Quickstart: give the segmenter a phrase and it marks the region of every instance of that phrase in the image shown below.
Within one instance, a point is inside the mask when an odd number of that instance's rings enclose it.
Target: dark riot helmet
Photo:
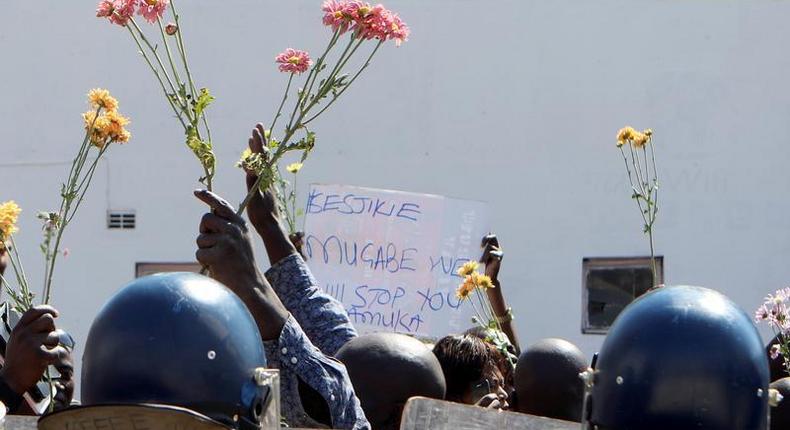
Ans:
[[[227,288],[212,279],[192,273],[170,273],[148,276],[135,280],[122,289],[102,308],[91,326],[84,351],[81,384],[83,409],[91,409],[85,419],[94,423],[102,407],[113,406],[121,408],[108,409],[109,414],[126,414],[132,405],[152,408],[148,420],[162,424],[162,409],[172,409],[171,414],[194,414],[196,419],[186,427],[197,428],[213,423],[225,427],[245,430],[258,428],[261,415],[273,394],[260,380],[260,373],[267,364],[261,338],[255,321],[241,300]],[[67,428],[69,425],[55,425],[47,428]]]
[[[749,316],[724,295],[709,289],[686,286],[662,287],[646,294],[626,307],[612,325],[602,346],[595,368],[585,373],[588,394],[584,421],[588,429],[609,430],[634,429],[646,430],[659,429],[764,430],[768,427],[769,374],[768,363],[759,334]]]

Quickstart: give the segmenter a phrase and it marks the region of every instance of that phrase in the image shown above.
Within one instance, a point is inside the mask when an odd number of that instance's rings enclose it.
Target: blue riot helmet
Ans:
[[[586,374],[588,393],[585,421],[587,428],[605,430],[638,429],[642,430],[663,429],[764,430],[768,428],[769,368],[761,339],[749,316],[724,295],[709,289],[685,286],[662,287],[646,294],[626,307],[611,327],[601,349],[595,368]]]
[[[66,423],[46,428],[69,428],[69,422],[95,422],[97,416],[122,415],[128,420],[135,407],[150,408],[146,420],[162,423],[162,410],[172,415],[194,415],[194,421],[245,430],[258,428],[261,415],[274,394],[260,380],[260,373],[266,365],[265,354],[257,325],[246,307],[233,292],[212,279],[192,273],[172,273],[153,275],[137,279],[119,291],[101,310],[93,322],[87,340],[83,357],[81,391],[84,407],[53,414],[52,419],[64,413],[60,420]],[[186,427],[201,427],[193,423]]]

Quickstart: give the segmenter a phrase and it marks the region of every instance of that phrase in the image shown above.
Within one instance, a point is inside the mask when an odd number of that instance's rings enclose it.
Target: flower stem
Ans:
[[[183,37],[180,22],[180,17],[176,10],[175,5],[173,0],[171,0],[170,3],[172,13],[173,13],[176,26],[176,33],[177,47],[185,69],[189,85],[190,92],[194,100],[197,96],[197,92],[192,78],[187,59],[187,56],[183,41]]]
[[[173,72],[174,77],[178,86],[179,91],[183,88],[183,84],[181,80],[177,69],[174,62],[171,50],[168,43],[167,36],[162,25],[161,19],[157,17],[157,21],[163,43],[165,47],[169,63]],[[177,92],[175,96],[180,98],[180,94]]]
[[[344,50],[323,86],[319,89],[316,95],[303,109],[299,109],[304,97],[308,97],[304,90],[296,103],[293,111],[285,134],[277,149],[267,164],[270,169],[276,166],[278,162],[286,151],[288,143],[297,130],[326,110],[327,106],[307,121],[303,123],[304,118],[319,101],[332,85],[336,76],[342,69],[357,49],[365,40],[361,39],[354,45],[355,37],[353,34],[349,43]],[[259,190],[263,182],[267,175],[259,175],[254,185],[247,194],[237,210],[237,214],[241,215],[244,211],[252,198]],[[330,103],[331,104],[339,97],[369,64],[372,57],[383,42],[379,42],[361,69],[355,75],[349,83],[336,95]]]
[[[11,244],[11,250],[9,253],[9,259],[11,262],[19,283],[20,283],[20,289],[22,293],[22,302],[21,304],[24,310],[26,310],[32,307],[32,301],[30,295],[29,283],[24,268],[23,264],[20,258],[16,244],[13,235],[9,237]]]
[[[365,69],[370,65],[370,61],[376,53],[379,48],[384,42],[380,41],[373,50],[362,67],[360,69],[344,87],[336,94],[333,97],[327,105],[325,106],[317,113],[310,118],[304,121],[302,125],[306,125],[315,119],[330,107],[350,86]]]
[[[324,63],[325,59],[329,52],[334,46],[339,39],[340,34],[340,30],[338,27],[322,55],[319,58],[308,76],[306,83],[307,90],[302,93],[306,94],[301,103],[303,109],[312,91],[312,89]]]
[[[43,304],[49,304],[51,299],[52,281],[62,238],[66,228],[70,224],[82,202],[86,194],[94,174],[99,161],[111,144],[108,140],[100,150],[96,158],[91,164],[86,174],[83,176],[78,185],[76,184],[82,172],[82,166],[75,171],[74,179],[67,193],[67,197],[64,197],[65,203],[64,210],[59,214],[60,220],[55,237],[55,242],[50,257],[49,270],[46,274],[46,281],[43,296]],[[77,198],[76,203],[72,205],[75,198]]]
[[[173,93],[177,98],[178,93],[176,88],[171,79],[159,55],[158,55],[156,47],[154,47],[142,31],[134,19],[130,18],[129,20],[132,24],[138,33],[140,38],[150,50],[156,60],[159,67],[166,79]]]
[[[624,160],[629,180],[632,190],[632,192],[636,195],[634,199],[637,203],[640,213],[646,226],[648,225],[648,221],[645,213],[642,207],[640,199],[643,195],[640,190],[635,187],[632,173],[629,167],[628,163],[628,159],[625,152],[621,146],[620,150]]]
[[[165,95],[168,102],[184,128],[186,129],[187,125],[182,116],[182,112],[189,118],[188,110],[184,110],[183,107],[177,108],[174,102],[170,96],[162,79],[159,72],[153,64],[143,48],[142,45],[133,31],[128,25],[127,27],[128,31],[137,45],[140,53],[154,74],[160,84],[162,90]]]
[[[177,48],[182,61],[187,78],[191,95],[193,100],[196,100],[197,96],[197,90],[191,72],[183,39],[183,35],[180,22],[180,17],[176,10],[173,0],[171,0],[170,4],[176,25],[176,32]],[[206,135],[209,142],[213,141],[210,127],[206,115],[205,110],[201,115],[201,119],[206,130]],[[208,187],[212,179],[208,178],[207,181],[207,187]]]
[[[292,219],[290,223],[291,234],[296,234],[296,224],[297,220],[296,219],[297,215],[296,210],[296,197],[297,179],[297,175],[295,172],[293,175],[292,190],[290,198],[291,202],[291,215]]]
[[[283,98],[279,106],[275,116],[271,123],[270,127],[270,133],[273,133],[275,125],[282,112],[282,109],[287,99],[290,88],[294,75],[293,71],[289,76],[288,82],[284,93]],[[265,134],[262,138],[266,139]]]

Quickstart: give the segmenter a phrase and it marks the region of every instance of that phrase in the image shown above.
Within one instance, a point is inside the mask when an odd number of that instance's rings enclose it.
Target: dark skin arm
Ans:
[[[213,209],[204,215],[200,224],[200,233],[196,240],[198,247],[196,258],[201,264],[209,268],[212,277],[225,285],[241,298],[255,319],[264,341],[278,339],[289,314],[276,294],[257,268],[247,226],[243,219],[237,215],[228,202],[215,194],[205,190],[197,190],[194,195]]]
[[[200,224],[200,234],[197,239],[198,250],[196,254],[197,260],[209,269],[212,277],[227,286],[242,299],[257,323],[262,339],[266,341],[278,339],[289,314],[266,279],[262,276],[256,265],[248,230],[246,224],[226,201],[215,194],[205,190],[195,191],[195,196],[210,206],[212,211],[204,215]],[[331,417],[328,406],[322,397],[310,387],[299,380],[299,390],[303,408],[315,420],[331,426]],[[295,251],[286,235],[284,241],[288,243],[292,252],[286,254],[287,248],[283,243],[276,243],[284,257]]]
[[[270,189],[266,194],[259,191],[254,194],[247,208],[247,213],[251,223],[263,240],[271,266],[285,258],[298,252],[295,244],[301,244],[302,237],[297,235],[290,237],[280,221],[280,216],[274,195],[274,191]],[[249,148],[254,153],[262,153],[264,127],[260,123],[252,130],[252,134],[248,141]],[[251,172],[247,172],[246,180],[248,192],[257,180],[257,176]]]
[[[495,288],[486,290],[487,296],[493,308],[495,315],[499,318],[506,318],[507,312],[507,308],[498,277],[503,257],[503,252],[499,244],[497,237],[492,233],[483,238],[481,246],[484,250],[480,261],[485,265],[485,274],[491,278]],[[513,345],[516,349],[516,355],[520,354],[520,349],[517,337],[511,321],[500,323],[502,330],[508,337]]]
[[[44,305],[32,307],[24,313],[12,332],[6,348],[5,362],[0,372],[0,376],[14,392],[21,395],[31,389],[40,379],[48,366],[57,362],[63,354],[69,354],[60,344],[54,321],[59,314],[54,308]]]

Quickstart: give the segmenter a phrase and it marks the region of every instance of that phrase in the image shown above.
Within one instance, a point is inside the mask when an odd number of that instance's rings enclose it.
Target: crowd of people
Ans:
[[[502,253],[496,236],[485,237],[482,263],[497,288],[490,290],[492,306],[512,347],[506,352],[491,343],[489,333],[478,328],[440,338],[433,344],[402,334],[386,333],[359,335],[342,304],[322,290],[299,251],[299,241],[285,231],[273,192],[257,192],[249,203],[247,223],[226,200],[208,190],[195,191],[195,196],[210,208],[200,219],[196,257],[213,279],[228,288],[252,317],[251,328],[226,329],[218,340],[229,353],[209,351],[209,360],[244,351],[265,351],[265,360],[250,359],[251,367],[264,360],[267,367],[279,369],[281,414],[287,426],[309,428],[398,429],[405,403],[411,398],[420,396],[481,407],[584,423],[598,412],[606,400],[589,396],[597,377],[594,357],[586,357],[576,346],[562,339],[543,339],[521,350],[498,279]],[[54,411],[69,410],[73,402],[73,341],[56,327],[57,311],[50,306],[37,306],[24,313],[12,329],[3,353],[4,361],[0,375],[0,398],[10,413],[33,413],[32,401],[25,401],[51,365],[56,370]],[[255,406],[246,421],[229,412],[225,421],[212,414],[211,399],[194,402],[172,399],[172,391],[165,390],[158,363],[119,365],[138,358],[122,350],[116,359],[107,350],[118,341],[99,340],[134,337],[134,324],[152,324],[144,318],[131,319],[118,333],[111,332],[119,323],[108,315],[106,306],[91,331],[83,360],[83,400],[87,403],[119,402],[95,388],[101,384],[106,392],[136,391],[137,399],[147,399],[148,403],[180,402],[230,427],[245,428],[240,422],[255,422]],[[717,427],[701,425],[699,407],[716,410],[715,404],[672,404],[672,393],[663,393],[670,400],[654,400],[653,420],[664,423],[657,413],[671,409],[674,428],[753,428],[732,426],[738,411],[729,411],[733,418]],[[644,368],[654,368],[657,374],[673,360],[651,361],[651,356],[618,351],[627,369],[617,374],[615,387],[627,387]],[[703,347],[727,338],[726,325],[712,322],[706,313],[698,318],[706,327],[723,332],[693,340]],[[123,367],[128,373],[114,386],[96,378],[113,378],[104,371],[95,370],[107,362]],[[262,240],[271,268],[262,274],[253,252],[253,240]],[[256,126],[248,142],[253,153],[263,151],[263,125]],[[752,361],[756,374],[768,376],[768,357],[764,352]],[[145,288],[162,283],[197,282],[193,279],[151,278]],[[618,336],[636,349],[644,339],[634,333]],[[779,407],[771,426],[780,429],[786,422]],[[685,358],[681,343],[675,366],[683,366]],[[623,416],[627,415],[629,398],[619,398]],[[246,181],[248,189],[254,186],[257,177],[248,171]],[[687,292],[689,312],[699,293]],[[653,329],[662,330],[659,316],[652,315]],[[162,330],[168,319],[164,317],[153,330]],[[728,369],[736,378],[745,367]],[[787,394],[786,381],[774,388]],[[614,355],[609,353],[603,359],[611,367]],[[257,333],[252,342],[241,331]],[[661,338],[651,338],[652,345],[660,348]],[[179,291],[182,296],[192,294],[188,286]],[[641,428],[653,428],[648,417]],[[766,386],[759,398],[769,398]],[[680,409],[689,412],[685,422]],[[200,330],[201,321],[189,329]],[[146,357],[145,350],[138,350],[139,357]],[[0,273],[6,268],[0,257]],[[164,314],[177,307],[167,305]],[[189,359],[180,366],[193,366]],[[216,384],[234,384],[219,379]],[[232,365],[247,362],[238,358]],[[135,300],[128,293],[124,300]],[[257,345],[238,345],[241,341]]]

